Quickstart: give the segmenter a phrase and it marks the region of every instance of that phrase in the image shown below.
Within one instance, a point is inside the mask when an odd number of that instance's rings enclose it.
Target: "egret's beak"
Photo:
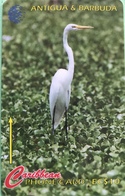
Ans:
[[[76,25],[75,28],[78,29],[82,30],[83,29],[90,29],[95,27],[89,26],[84,26]]]

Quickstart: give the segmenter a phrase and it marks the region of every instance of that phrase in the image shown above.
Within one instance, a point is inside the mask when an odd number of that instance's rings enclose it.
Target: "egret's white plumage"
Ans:
[[[55,74],[53,77],[50,89],[49,100],[50,104],[50,108],[52,123],[52,131],[54,135],[54,129],[56,129],[59,124],[62,117],[65,112],[67,112],[70,100],[71,87],[71,83],[73,78],[74,70],[74,59],[73,52],[71,48],[68,44],[67,40],[69,31],[74,30],[87,29],[92,28],[94,27],[88,26],[81,26],[74,24],[68,24],[65,28],[63,34],[63,44],[64,48],[67,53],[69,61],[68,68],[68,70],[64,69],[59,69]],[[67,132],[67,118],[66,120],[66,134]]]

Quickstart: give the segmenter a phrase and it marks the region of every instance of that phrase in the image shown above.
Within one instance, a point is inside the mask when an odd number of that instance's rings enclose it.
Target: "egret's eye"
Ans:
[[[76,28],[76,26],[72,26],[72,28]]]

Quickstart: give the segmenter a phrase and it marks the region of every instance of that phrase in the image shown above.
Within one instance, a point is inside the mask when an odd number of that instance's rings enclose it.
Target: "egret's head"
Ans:
[[[75,24],[68,24],[65,28],[64,30],[67,32],[74,30],[81,30],[94,28],[91,26],[82,26]]]

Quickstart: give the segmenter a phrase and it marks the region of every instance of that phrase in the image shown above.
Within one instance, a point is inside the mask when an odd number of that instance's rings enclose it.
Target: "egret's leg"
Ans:
[[[54,124],[55,112],[55,106],[53,112],[53,113],[52,126],[52,135],[54,135]]]
[[[54,135],[54,124],[52,122],[52,135]]]
[[[67,109],[66,107],[65,116],[65,124],[66,136],[68,135],[67,128],[67,123],[68,125],[67,120],[68,120],[67,116],[68,114]]]

